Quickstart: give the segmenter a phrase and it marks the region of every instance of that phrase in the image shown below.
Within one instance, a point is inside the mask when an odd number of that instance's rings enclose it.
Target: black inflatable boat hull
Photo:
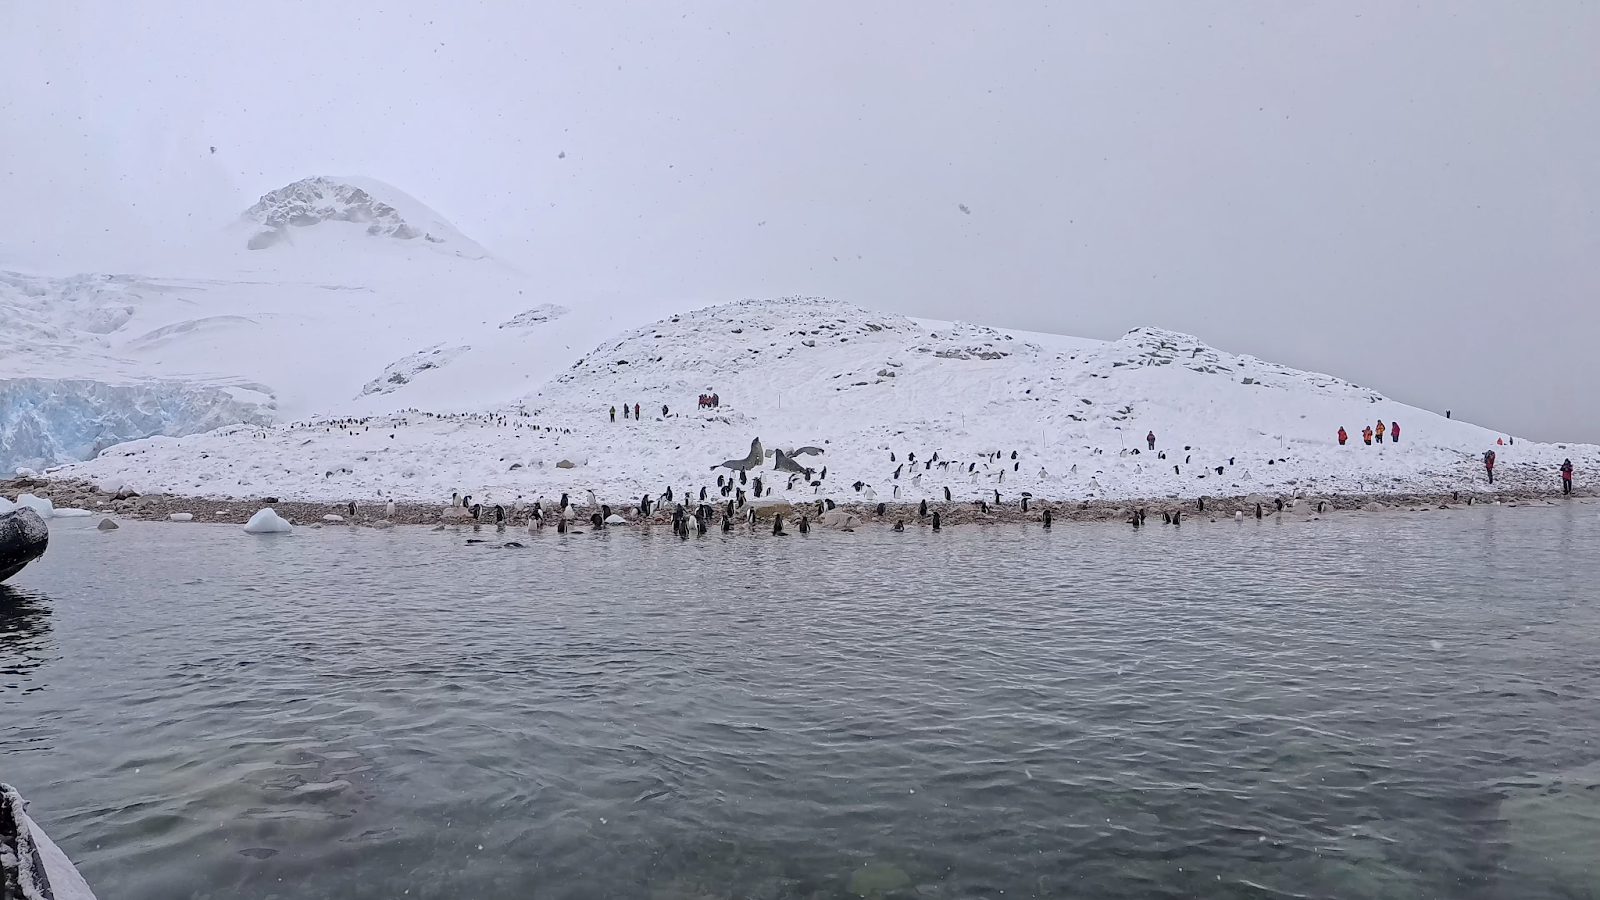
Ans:
[[[31,508],[21,507],[8,513],[0,514],[0,582],[7,580],[44,553],[48,543],[48,528],[43,518]]]

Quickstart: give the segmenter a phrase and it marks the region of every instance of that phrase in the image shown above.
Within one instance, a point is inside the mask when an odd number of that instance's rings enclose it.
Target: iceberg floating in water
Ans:
[[[291,523],[279,516],[271,507],[260,510],[254,514],[244,527],[245,532],[255,534],[286,533],[292,530]]]

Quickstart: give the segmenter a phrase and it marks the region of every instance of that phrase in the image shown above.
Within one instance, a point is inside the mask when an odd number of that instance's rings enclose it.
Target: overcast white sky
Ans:
[[[310,174],[367,174],[411,192],[502,257],[560,291],[707,302],[798,293],[830,296],[889,311],[1107,338],[1146,323],[1190,332],[1219,347],[1340,375],[1399,399],[1531,438],[1600,440],[1594,348],[1600,324],[1600,4],[1575,2],[1499,3],[1146,4],[314,2],[0,2],[0,258],[97,268],[134,267],[154,243],[226,221],[261,193]]]

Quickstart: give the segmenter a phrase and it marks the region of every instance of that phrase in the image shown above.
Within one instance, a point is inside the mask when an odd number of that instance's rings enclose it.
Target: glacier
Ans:
[[[188,382],[155,381],[115,384],[89,379],[41,378],[13,378],[0,380],[0,471],[9,472],[20,466],[35,469],[94,458],[101,450],[118,443],[158,435],[181,437],[236,424],[268,425],[275,413],[271,399],[253,388],[202,385]]]

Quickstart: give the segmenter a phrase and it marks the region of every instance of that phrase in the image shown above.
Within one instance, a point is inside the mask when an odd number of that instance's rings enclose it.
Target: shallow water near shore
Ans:
[[[798,535],[551,534],[329,528],[253,537],[234,526],[54,522],[50,552],[0,591],[0,779],[16,785],[103,898],[298,898],[1385,897],[1547,898],[1600,895],[1595,823],[1600,820],[1600,504],[1157,526],[1014,526]]]

